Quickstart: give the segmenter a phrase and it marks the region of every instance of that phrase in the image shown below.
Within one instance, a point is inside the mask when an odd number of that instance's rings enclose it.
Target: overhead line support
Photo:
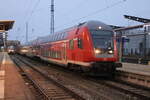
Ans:
[[[50,31],[52,35],[54,32],[54,0],[51,0],[51,24],[50,28],[51,26]]]

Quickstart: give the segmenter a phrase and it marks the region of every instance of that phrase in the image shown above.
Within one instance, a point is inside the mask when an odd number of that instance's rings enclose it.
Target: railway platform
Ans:
[[[117,70],[116,77],[117,75],[116,79],[118,79],[124,81],[128,83],[132,83],[134,84],[143,86],[147,88],[150,88],[150,65],[135,64],[129,63],[123,63],[123,67],[122,68],[118,68]]]
[[[29,87],[25,82],[19,72],[19,70],[10,58],[8,54],[4,52],[0,52],[0,100],[36,100],[36,98],[37,97],[33,96],[33,92],[29,89]],[[121,72],[119,73],[118,74],[118,78],[122,78],[122,80],[125,80],[125,75],[129,77],[126,78],[126,80],[132,82],[139,83],[139,85],[144,85],[142,86],[150,87],[150,65],[133,64],[129,63],[123,63],[123,67],[121,68],[116,69]],[[129,74],[132,73],[136,74],[137,75]],[[135,77],[137,78],[134,78]]]
[[[118,70],[127,72],[134,73],[142,75],[150,76],[150,65],[134,64],[132,63],[123,63],[123,67],[122,68],[118,68]]]
[[[0,52],[0,100],[36,100],[29,88],[27,84],[25,84],[25,82],[22,77],[19,73],[19,71],[15,65],[11,60],[8,54],[4,52]]]

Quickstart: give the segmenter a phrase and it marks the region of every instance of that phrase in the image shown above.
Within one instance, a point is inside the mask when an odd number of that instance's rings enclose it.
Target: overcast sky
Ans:
[[[146,18],[150,18],[150,0],[54,0],[55,2],[55,31],[58,31],[71,26],[78,24],[78,23],[90,20],[98,20],[103,22],[107,24],[123,26],[133,25],[138,24],[142,24],[140,23],[135,23],[135,22],[124,19],[123,15],[131,15]],[[21,42],[25,42],[25,23],[28,22],[29,24],[29,40],[35,39],[36,37],[43,36],[50,34],[50,6],[51,0],[1,0],[0,7],[0,12],[1,12],[0,16],[0,20],[15,20],[15,23],[13,28],[9,33],[8,37],[10,38],[8,39],[17,39],[23,41]]]

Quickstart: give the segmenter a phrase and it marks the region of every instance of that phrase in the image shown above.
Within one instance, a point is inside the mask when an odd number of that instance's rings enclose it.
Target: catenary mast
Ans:
[[[51,22],[50,31],[52,35],[54,32],[54,0],[51,0]]]

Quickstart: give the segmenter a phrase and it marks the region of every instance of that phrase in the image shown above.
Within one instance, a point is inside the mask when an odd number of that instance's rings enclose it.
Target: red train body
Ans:
[[[79,67],[83,70],[90,71],[98,72],[100,74],[108,74],[113,73],[116,69],[116,67],[122,67],[119,65],[121,65],[118,61],[117,51],[116,44],[115,35],[113,31],[109,26],[97,21],[90,21],[78,25],[71,28],[69,28],[60,32],[44,37],[39,38],[33,41],[28,44],[28,52],[24,52],[27,54],[31,56],[38,56],[43,59],[48,61],[54,63],[69,67]]]

